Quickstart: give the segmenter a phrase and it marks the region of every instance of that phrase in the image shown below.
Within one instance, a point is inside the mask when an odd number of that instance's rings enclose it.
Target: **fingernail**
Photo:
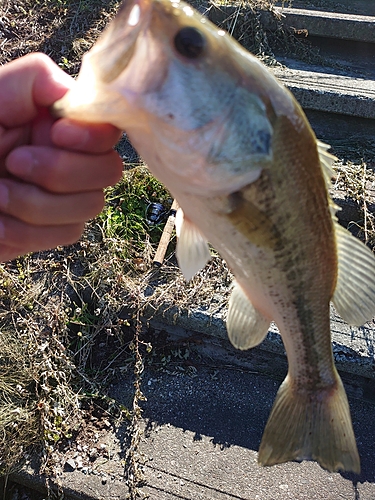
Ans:
[[[36,163],[36,160],[34,156],[29,150],[22,148],[16,148],[13,152],[9,154],[6,163],[7,170],[14,175],[18,177],[28,177],[31,173]]]
[[[0,182],[0,208],[7,208],[9,201],[9,191],[8,187],[4,184]]]

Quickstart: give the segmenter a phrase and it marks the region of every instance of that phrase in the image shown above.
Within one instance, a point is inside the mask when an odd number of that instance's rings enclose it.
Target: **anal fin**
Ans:
[[[254,347],[263,341],[269,329],[270,321],[263,316],[253,305],[240,286],[236,283],[230,297],[228,313],[226,325],[229,339],[234,347],[243,350]]]
[[[324,468],[332,472],[337,470],[350,471],[360,474],[360,462],[351,421],[350,411],[345,391],[340,378],[335,369],[336,377],[336,383],[332,386],[326,388],[310,390],[303,388],[295,390],[289,376],[285,379],[278,392],[260,444],[258,462],[262,465],[272,465],[292,460],[299,460],[310,459],[315,460]]]

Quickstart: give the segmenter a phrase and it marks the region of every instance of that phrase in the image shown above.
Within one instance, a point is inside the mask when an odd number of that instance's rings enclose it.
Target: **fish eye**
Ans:
[[[174,44],[177,51],[183,56],[190,59],[194,59],[199,57],[203,51],[205,46],[205,40],[203,36],[199,30],[193,27],[185,27],[180,30],[175,36],[174,40]]]

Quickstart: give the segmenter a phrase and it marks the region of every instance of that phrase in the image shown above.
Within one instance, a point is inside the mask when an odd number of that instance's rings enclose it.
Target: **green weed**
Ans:
[[[148,221],[148,209],[151,203],[157,202],[163,205],[167,215],[172,201],[168,192],[161,183],[153,177],[147,168],[140,166],[124,172],[123,178],[114,188],[110,188],[107,193],[107,206],[99,217],[99,222],[102,226],[104,237],[109,238],[119,238],[131,243],[131,251],[134,255],[138,252],[143,252],[147,243],[158,244],[164,226],[165,218],[155,225]]]

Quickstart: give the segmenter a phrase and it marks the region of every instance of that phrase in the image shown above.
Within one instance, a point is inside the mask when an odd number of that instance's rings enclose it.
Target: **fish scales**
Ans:
[[[375,315],[375,260],[372,252],[337,224],[334,205],[328,196],[333,158],[327,151],[328,146],[318,142],[302,110],[293,97],[260,62],[231,38],[182,1],[158,0],[126,0],[115,18],[95,45],[84,57],[77,83],[53,108],[55,115],[93,122],[108,122],[125,130],[154,175],[167,186],[182,208],[176,216],[177,258],[186,279],[190,279],[210,258],[207,240],[217,249],[234,273],[236,280],[229,302],[227,325],[229,340],[239,349],[251,348],[263,341],[272,320],[278,325],[288,357],[288,373],[278,392],[260,444],[258,462],[265,466],[292,460],[314,459],[329,471],[344,470],[360,473],[360,464],[346,394],[334,364],[331,344],[329,307],[332,300],[343,319],[358,326]]]

